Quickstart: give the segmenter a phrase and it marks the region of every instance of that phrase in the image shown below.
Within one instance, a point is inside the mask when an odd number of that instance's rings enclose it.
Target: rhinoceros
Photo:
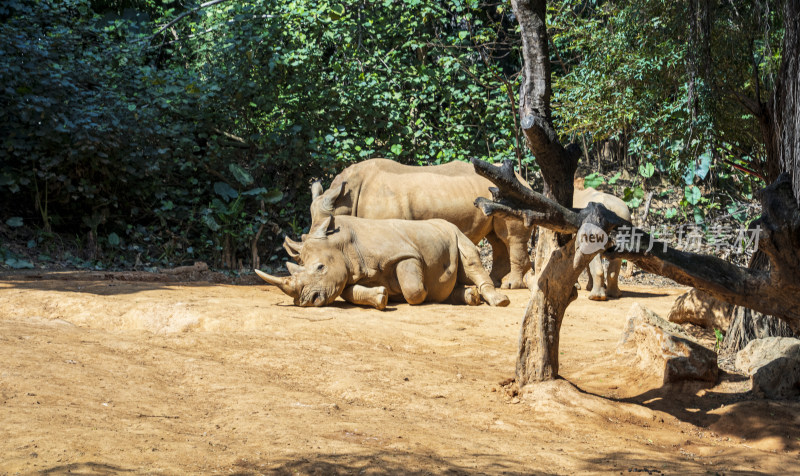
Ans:
[[[590,292],[589,299],[602,301],[610,297],[617,298],[622,295],[618,285],[618,280],[621,263],[621,259],[611,259],[606,270],[603,266],[601,256],[597,255],[589,264],[589,281],[587,287]],[[579,179],[575,182],[576,187],[573,197],[573,208],[584,208],[591,202],[601,203],[608,209],[627,221],[631,220],[630,212],[625,202],[614,195],[602,192],[590,187],[583,189],[583,180]]]
[[[346,216],[326,216],[303,240],[299,258],[303,266],[288,262],[287,266],[291,275],[287,277],[277,277],[256,270],[257,274],[268,283],[279,286],[282,291],[294,299],[294,304],[300,306],[326,306],[340,296],[351,303],[384,309],[388,300],[404,300],[412,305],[428,302],[478,305],[482,297],[491,306],[505,306],[509,304],[509,298],[496,290],[489,275],[481,264],[477,247],[454,225],[444,220],[438,219],[416,221],[393,219],[378,220]],[[473,283],[477,288],[464,286]]]
[[[373,219],[403,219],[410,220],[443,219],[454,224],[474,245],[485,237],[491,246],[493,255],[491,277],[495,285],[512,289],[524,287],[523,277],[530,268],[530,260],[527,247],[533,228],[525,226],[521,219],[494,216],[489,218],[473,205],[477,196],[490,197],[491,182],[477,174],[471,164],[458,161],[436,166],[409,166],[385,159],[370,159],[348,167],[335,177],[329,189],[322,194],[322,186],[317,183],[312,188],[313,201],[311,206],[312,228],[330,214],[338,216],[347,215]],[[288,240],[285,246],[291,257],[297,255],[301,244]]]

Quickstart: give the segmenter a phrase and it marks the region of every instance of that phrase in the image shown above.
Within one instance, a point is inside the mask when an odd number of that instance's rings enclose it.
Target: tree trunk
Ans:
[[[512,0],[512,8],[520,26],[522,42],[523,66],[520,94],[520,121],[528,146],[536,158],[544,181],[543,195],[565,206],[572,206],[573,181],[580,149],[576,144],[565,149],[559,141],[552,122],[550,101],[551,95],[551,72],[546,24],[546,0]],[[534,286],[532,301],[538,303],[536,309],[529,305],[523,324],[520,341],[521,354],[517,366],[517,382],[521,386],[530,381],[555,378],[557,374],[557,358],[548,360],[545,355],[557,355],[560,322],[578,275],[571,283],[561,282],[563,288],[548,294],[554,287],[546,283],[546,277],[540,286]],[[565,247],[569,241],[569,236],[560,236],[549,229],[539,228],[535,255],[534,272],[539,280],[543,271],[559,248],[563,257],[572,256]],[[539,335],[535,328],[545,333]]]
[[[758,115],[761,131],[766,145],[767,159],[767,180],[773,182],[783,172],[790,173],[793,192],[796,202],[800,206],[800,29],[797,24],[800,20],[800,0],[788,0],[785,4],[785,34],[783,44],[783,61],[779,72],[777,84],[769,107],[760,104],[760,98],[756,98],[758,103],[756,108],[762,113]],[[786,337],[794,336],[800,327],[797,323],[791,326],[781,319],[743,307],[738,306],[733,309],[732,320],[726,335],[722,350],[724,354],[734,354],[746,346],[751,340],[773,336]],[[749,268],[769,272],[770,264],[765,253],[757,251],[754,255]],[[800,268],[795,278],[800,280]]]
[[[792,174],[792,185],[796,202],[800,207],[800,0],[786,0],[784,10],[785,32],[783,42],[782,61],[772,103],[772,111],[774,119],[773,136],[774,144],[778,154],[777,158],[768,157],[768,170],[776,168],[772,163],[777,163],[780,171]]]
[[[769,337],[793,337],[795,333],[786,321],[774,316],[768,315],[740,306],[735,306],[732,311],[732,319],[727,330],[720,354],[727,356],[731,356],[745,347],[751,340]],[[749,265],[749,269],[768,272],[770,267],[766,254],[761,251],[756,251]]]
[[[794,337],[795,333],[786,321],[740,306],[736,306],[733,311],[733,318],[730,324],[721,349],[721,354],[730,356],[741,350],[752,340],[770,337]]]

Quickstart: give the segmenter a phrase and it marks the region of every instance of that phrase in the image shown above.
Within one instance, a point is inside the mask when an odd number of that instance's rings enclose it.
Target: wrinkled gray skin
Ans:
[[[589,264],[589,281],[587,287],[590,292],[589,299],[603,301],[609,298],[618,298],[622,295],[618,285],[619,272],[621,267],[621,259],[608,260],[608,267],[604,269],[601,255],[596,255]],[[573,208],[585,208],[591,201],[603,204],[606,208],[627,221],[631,220],[630,212],[624,201],[612,195],[598,191],[592,187],[581,190],[576,189],[573,196]]]
[[[412,305],[427,302],[478,305],[481,297],[492,306],[506,306],[509,302],[508,298],[496,290],[488,274],[481,264],[476,246],[453,225],[443,220],[410,221],[406,220],[375,220],[346,216],[328,216],[306,236],[299,251],[299,258],[303,266],[287,263],[291,277],[277,277],[256,271],[264,280],[278,286],[300,306],[326,306],[340,296],[352,303],[384,309],[388,300],[405,301]],[[463,286],[473,283],[478,289]]]
[[[495,286],[513,289],[524,287],[523,276],[531,268],[527,248],[533,227],[525,227],[521,219],[495,216],[487,217],[473,203],[478,196],[491,198],[489,190],[494,184],[476,173],[472,165],[458,161],[436,166],[409,166],[385,159],[371,159],[349,166],[334,178],[329,190],[323,192],[319,183],[312,187],[313,202],[311,208],[312,228],[329,215],[347,215],[375,219],[390,219],[423,220],[437,218],[453,223],[475,244],[485,237],[492,247],[493,261],[491,276]],[[286,251],[293,256],[292,241]],[[525,183],[524,179],[518,176],[521,182]]]

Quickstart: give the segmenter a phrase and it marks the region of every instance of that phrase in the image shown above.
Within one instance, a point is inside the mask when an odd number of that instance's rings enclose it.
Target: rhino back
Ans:
[[[601,203],[608,209],[624,219],[630,221],[631,217],[630,212],[625,202],[619,198],[613,195],[599,191],[593,188],[587,188],[583,190],[575,190],[573,197],[573,208],[585,208],[591,202]]]
[[[455,162],[433,166],[408,166],[385,159],[373,159],[349,167],[335,179],[347,181],[346,190],[336,204],[335,214],[344,213],[364,218],[381,219],[397,218],[411,220],[443,219],[454,224],[473,242],[477,242],[491,231],[491,219],[485,216],[472,204],[478,196],[489,197],[490,182],[475,173],[471,165],[463,162]]]
[[[396,273],[396,264],[410,258],[419,260],[423,269],[423,282],[428,293],[427,302],[441,302],[449,296],[456,282],[459,263],[458,240],[459,231],[453,224],[441,219],[418,221],[395,219],[366,219],[349,216],[342,216],[335,219],[335,226],[350,237],[345,252],[352,261],[361,258],[366,266],[365,275],[358,283],[367,286],[387,286],[392,297],[402,296]]]

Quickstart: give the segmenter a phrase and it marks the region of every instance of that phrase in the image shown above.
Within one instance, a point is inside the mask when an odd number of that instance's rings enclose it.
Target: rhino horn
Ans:
[[[265,281],[270,284],[276,285],[286,294],[294,298],[299,296],[299,293],[296,288],[296,282],[294,277],[277,277],[263,272],[255,268],[255,273]]]
[[[297,242],[293,240],[292,241],[289,237],[285,237],[283,247],[287,252],[292,259],[297,260],[299,257],[302,246],[302,242]]]
[[[313,200],[315,199],[323,193],[323,188],[321,182],[318,180],[313,183],[311,187],[312,199]]]

